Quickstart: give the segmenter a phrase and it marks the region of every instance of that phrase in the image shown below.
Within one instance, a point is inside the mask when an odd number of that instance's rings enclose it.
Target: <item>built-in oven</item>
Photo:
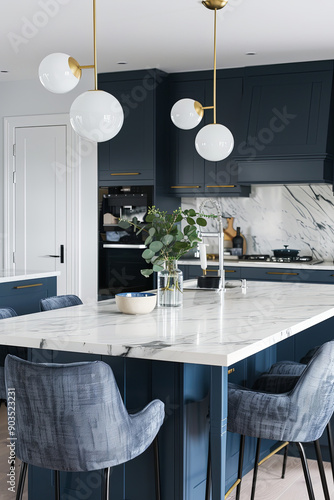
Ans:
[[[152,206],[153,192],[153,186],[113,186],[111,187],[99,187],[99,273],[98,294],[99,300],[111,298],[117,293],[129,291],[141,291],[153,288],[153,277],[145,278],[140,271],[146,265],[145,260],[141,256],[145,248],[144,241],[147,235],[143,231],[138,235],[133,225],[126,229],[121,228],[118,224],[119,219],[131,220],[135,216],[140,224],[144,224],[145,217],[149,206]]]

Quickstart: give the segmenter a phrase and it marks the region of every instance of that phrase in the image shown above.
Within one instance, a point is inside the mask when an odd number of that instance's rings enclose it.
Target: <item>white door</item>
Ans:
[[[58,295],[67,293],[67,261],[66,256],[67,246],[66,235],[67,211],[66,141],[67,130],[65,125],[49,126],[24,127],[15,129],[15,171],[16,181],[13,194],[14,208],[14,255],[15,267],[17,271],[31,272],[36,271],[62,271],[57,280],[57,291]]]

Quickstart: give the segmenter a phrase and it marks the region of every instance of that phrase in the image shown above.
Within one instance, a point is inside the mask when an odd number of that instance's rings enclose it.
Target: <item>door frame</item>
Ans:
[[[79,271],[79,258],[75,258],[79,253],[80,231],[80,175],[81,167],[80,140],[71,127],[68,114],[52,114],[48,115],[38,115],[7,117],[4,118],[4,235],[3,243],[4,267],[7,270],[14,270],[13,254],[15,247],[15,196],[14,191],[15,159],[14,151],[16,128],[55,126],[59,125],[66,126],[66,153],[67,163],[65,172],[67,184],[66,201],[67,205],[66,224],[67,228],[66,232],[67,246],[66,252],[67,258],[67,264],[66,268],[68,293],[77,293],[80,284]]]

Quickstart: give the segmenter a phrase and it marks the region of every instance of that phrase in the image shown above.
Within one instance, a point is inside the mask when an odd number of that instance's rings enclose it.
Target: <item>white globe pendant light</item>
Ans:
[[[65,93],[74,89],[79,82],[81,77],[81,70],[77,62],[67,54],[61,53],[54,53],[45,57],[41,62],[39,66],[39,77],[42,84],[46,89],[54,93]]]
[[[188,98],[182,99],[174,104],[171,111],[171,118],[174,124],[179,128],[187,130],[193,128],[199,124],[206,109],[213,109],[213,123],[209,125],[204,126],[198,133],[195,140],[195,147],[198,154],[208,161],[221,161],[230,155],[234,146],[234,141],[233,136],[229,129],[223,125],[216,123],[216,24],[217,10],[221,9],[227,4],[227,0],[206,0],[201,3],[207,8],[214,11],[214,65],[213,88],[213,105],[204,107],[198,102]]]
[[[112,95],[103,91],[98,90],[96,91],[88,91],[78,96],[72,104],[70,111],[70,121],[73,128],[79,135],[91,141],[98,142],[103,142],[111,139],[117,135],[123,125],[124,117],[123,110],[118,100]]]
[[[108,93],[97,89],[97,61],[96,38],[96,0],[93,0],[93,27],[94,49],[94,65],[80,66],[75,59],[66,54],[58,53],[52,54],[46,57],[41,63],[39,69],[39,75],[41,83],[49,90],[56,93],[63,93],[72,90],[77,84],[81,76],[81,69],[94,68],[94,79],[95,83],[94,90],[85,92],[77,97],[72,104],[70,111],[70,122],[75,132],[82,137],[91,141],[98,142],[103,142],[111,139],[117,135],[123,125],[124,115],[121,105],[115,97]]]
[[[232,134],[228,128],[220,124],[209,124],[202,128],[198,133],[195,140],[195,147],[200,156],[209,161],[217,162],[223,160],[231,154],[234,146],[234,139]]]
[[[194,99],[185,98],[176,102],[173,106],[171,110],[171,119],[175,126],[181,129],[188,130],[195,128],[201,121],[204,114],[203,108],[199,102],[192,100]]]

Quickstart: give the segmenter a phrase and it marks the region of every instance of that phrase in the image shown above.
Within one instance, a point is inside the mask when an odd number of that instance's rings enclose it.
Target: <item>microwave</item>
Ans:
[[[131,225],[127,230],[119,227],[118,222],[120,218],[131,221],[133,217],[137,218],[139,224],[144,224],[148,209],[152,205],[153,193],[153,186],[114,186],[110,187],[99,187],[99,239],[105,245],[121,248],[124,246],[143,245],[146,235],[141,232],[140,235],[136,235],[136,229]]]

